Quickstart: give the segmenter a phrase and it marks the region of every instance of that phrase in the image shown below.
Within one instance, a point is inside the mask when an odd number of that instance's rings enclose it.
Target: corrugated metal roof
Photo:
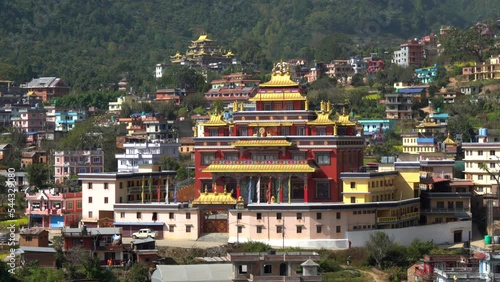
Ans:
[[[158,265],[156,270],[152,273],[151,282],[224,282],[231,282],[233,264],[199,264],[197,265]]]
[[[56,251],[54,248],[50,247],[36,247],[24,246],[20,246],[20,249],[25,252],[44,252],[55,253]]]

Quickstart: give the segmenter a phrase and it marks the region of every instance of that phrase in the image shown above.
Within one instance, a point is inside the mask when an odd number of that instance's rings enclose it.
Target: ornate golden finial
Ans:
[[[242,101],[239,105],[240,109],[240,111],[244,111],[244,105]]]
[[[345,105],[342,110],[342,115],[346,116],[344,115],[346,115],[346,110]]]
[[[238,110],[238,103],[239,102],[235,101],[233,103],[233,112],[237,112]]]
[[[238,198],[238,202],[243,202],[244,201],[242,196],[240,195]]]
[[[336,136],[338,135],[338,128],[336,124],[334,127],[334,131],[333,135]]]
[[[224,188],[224,192],[223,192],[225,196],[227,193],[227,186],[225,183]]]
[[[323,99],[320,103],[320,111],[324,111],[324,102]]]
[[[450,132],[448,130],[447,134],[447,138],[450,138]]]
[[[271,199],[271,203],[276,203],[276,199],[275,196],[272,196]]]
[[[191,129],[193,129],[193,133],[194,137],[198,137],[198,128],[199,127],[195,126]]]
[[[208,195],[208,188],[206,186],[205,190],[204,194],[205,192],[205,195]]]
[[[329,100],[327,103],[327,107],[326,111],[329,112],[331,109],[331,103]]]
[[[305,104],[305,110],[308,111],[309,109],[309,102],[307,98],[306,97]]]

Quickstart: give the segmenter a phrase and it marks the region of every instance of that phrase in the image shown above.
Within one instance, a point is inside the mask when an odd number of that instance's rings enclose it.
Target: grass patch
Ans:
[[[27,217],[23,217],[23,218],[8,220],[2,221],[0,222],[0,226],[7,227],[13,224],[17,227],[24,225],[28,225],[28,219]]]
[[[344,269],[340,271],[332,272],[322,273],[322,281],[335,282],[362,282],[367,281],[363,274],[359,271],[355,269]]]

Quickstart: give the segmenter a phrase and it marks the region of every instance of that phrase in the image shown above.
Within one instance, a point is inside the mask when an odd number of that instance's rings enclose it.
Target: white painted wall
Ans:
[[[397,229],[372,230],[350,231],[346,232],[346,236],[351,242],[353,247],[363,247],[372,233],[379,231],[385,232],[388,236],[393,237],[396,243],[407,246],[415,239],[418,239],[422,241],[432,241],[436,244],[453,244],[454,231],[458,230],[462,230],[462,242],[469,240],[469,233],[472,229],[472,221],[457,221],[459,222],[454,222],[421,226],[417,226]]]

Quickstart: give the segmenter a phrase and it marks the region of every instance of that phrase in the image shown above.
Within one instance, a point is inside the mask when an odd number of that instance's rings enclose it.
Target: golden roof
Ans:
[[[209,39],[207,34],[201,34],[197,40],[191,42],[196,43],[207,42],[211,41],[210,42],[214,40],[210,39]]]
[[[340,113],[336,122],[334,122],[338,125],[343,126],[355,126],[356,124],[355,122],[351,121],[349,116],[350,115],[346,114],[346,111],[344,107],[341,115]]]
[[[178,52],[173,56],[170,56],[171,59],[179,59],[183,57],[180,53],[181,52],[176,51]]]
[[[298,87],[297,83],[291,80],[290,72],[290,68],[288,64],[284,62],[278,62],[273,68],[272,73],[271,80],[265,83],[260,84],[261,89],[262,88],[269,87]]]
[[[450,134],[448,131],[447,138],[442,142],[446,145],[452,145],[456,146],[457,144],[450,138]]]
[[[210,114],[210,120],[207,121],[202,124],[204,126],[224,126],[229,124],[227,122],[223,120],[223,114],[219,113],[212,113],[214,114]]]
[[[217,173],[227,172],[232,173],[257,173],[261,172],[276,173],[311,173],[316,171],[316,168],[304,160],[271,160],[267,161],[245,160],[232,161],[226,160],[219,161],[214,161],[206,168],[201,170],[202,172]]]
[[[27,96],[31,96],[36,95],[34,91],[29,91],[27,94]]]
[[[235,142],[232,142],[231,145],[235,147],[266,147],[264,146],[271,147],[269,146],[276,147],[287,146],[291,146],[291,142],[284,139],[259,139],[257,140],[239,140]]]
[[[432,127],[439,127],[441,126],[434,122],[432,122],[431,123],[430,118],[428,114],[420,123],[420,124],[416,126],[417,128]]]
[[[232,57],[235,55],[231,52],[233,51],[228,51],[227,53],[223,55],[225,57],[230,58],[228,57]]]
[[[305,101],[306,97],[302,96],[301,93],[297,92],[286,92],[282,93],[258,93],[253,97],[248,100],[252,102],[261,101]]]
[[[321,101],[320,106],[321,111],[315,111],[317,115],[317,117],[314,121],[310,121],[306,124],[313,125],[332,125],[336,123],[330,119],[330,114],[331,116],[332,110],[330,109],[331,105],[331,104],[328,100],[328,102]]]
[[[209,193],[206,189],[202,194],[201,192],[199,197],[192,202],[193,205],[208,204],[236,204],[237,200],[232,197],[231,193],[229,193],[225,191],[222,193],[216,193],[218,192]]]

